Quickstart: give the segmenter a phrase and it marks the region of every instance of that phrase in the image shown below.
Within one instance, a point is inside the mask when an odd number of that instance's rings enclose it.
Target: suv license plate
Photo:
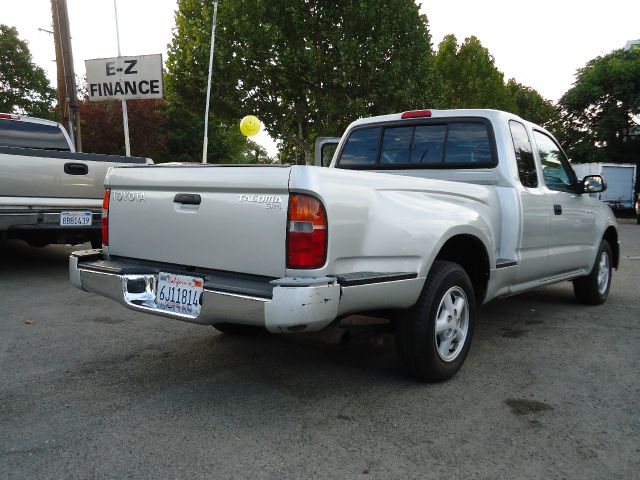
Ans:
[[[204,282],[202,278],[160,272],[158,276],[158,281],[156,295],[156,304],[159,309],[195,317],[199,316],[201,309],[201,300]]]
[[[92,212],[74,212],[64,211],[60,213],[60,226],[85,226],[92,225]]]

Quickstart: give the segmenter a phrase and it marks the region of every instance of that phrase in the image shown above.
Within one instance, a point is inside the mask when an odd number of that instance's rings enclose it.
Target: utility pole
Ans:
[[[53,24],[53,31],[56,55],[57,71],[58,101],[62,123],[67,129],[71,139],[75,146],[77,151],[82,151],[80,123],[73,59],[67,5],[67,0],[51,0]]]

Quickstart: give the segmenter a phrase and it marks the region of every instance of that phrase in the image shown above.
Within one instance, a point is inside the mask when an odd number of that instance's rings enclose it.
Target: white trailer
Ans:
[[[573,164],[572,166],[580,180],[587,175],[602,175],[605,179],[607,183],[607,190],[601,193],[597,194],[599,199],[607,203],[613,208],[634,208],[635,194],[636,164],[588,163],[585,164]]]

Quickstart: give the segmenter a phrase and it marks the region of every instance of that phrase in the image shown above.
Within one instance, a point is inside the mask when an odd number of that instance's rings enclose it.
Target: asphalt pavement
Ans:
[[[271,479],[342,478],[631,479],[640,477],[640,225],[621,223],[622,262],[606,305],[591,307],[576,304],[569,282],[492,302],[481,309],[471,351],[461,371],[452,380],[438,384],[420,384],[402,375],[390,337],[356,335],[348,346],[328,344],[315,335],[232,337],[209,328],[132,312],[107,299],[79,291],[68,283],[67,258],[73,247],[53,246],[39,249],[11,241],[0,253],[0,479],[205,479],[244,478]]]

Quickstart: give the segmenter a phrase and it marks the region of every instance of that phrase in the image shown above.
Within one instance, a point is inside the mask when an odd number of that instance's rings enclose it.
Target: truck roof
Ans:
[[[0,113],[0,119],[6,119],[10,120],[27,122],[48,125],[54,126],[59,125],[57,122],[50,120],[45,119],[14,114]]]
[[[407,118],[435,118],[458,117],[481,117],[489,119],[516,119],[521,122],[526,123],[531,123],[514,114],[498,110],[490,109],[426,109],[422,110],[415,110],[385,115],[363,118],[356,120],[349,125],[348,129],[360,125],[401,120]]]

